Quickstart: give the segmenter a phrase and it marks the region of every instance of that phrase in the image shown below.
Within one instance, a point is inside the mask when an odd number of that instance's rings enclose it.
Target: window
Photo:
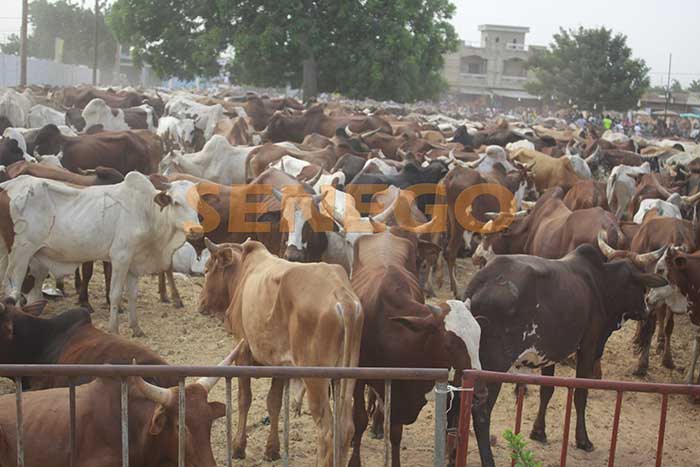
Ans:
[[[496,37],[495,42],[498,43],[500,42],[500,37]]]
[[[480,75],[485,75],[487,71],[487,60],[475,55],[471,55],[473,56],[462,57],[460,61],[460,69],[461,73],[465,74]]]
[[[525,61],[521,59],[517,58],[513,58],[504,61],[503,66],[503,75],[509,77],[527,77],[527,72],[525,68]]]

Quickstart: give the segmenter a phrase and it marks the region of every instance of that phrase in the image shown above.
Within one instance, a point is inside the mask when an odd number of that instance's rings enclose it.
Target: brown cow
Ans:
[[[642,200],[647,199],[658,199],[667,200],[674,193],[663,185],[665,181],[660,174],[654,173],[650,173],[646,174],[642,174],[638,180],[636,185],[635,192],[628,206],[628,218],[633,219],[639,208]]]
[[[279,99],[271,99],[267,96],[258,96],[251,93],[246,96],[246,101],[244,107],[246,112],[251,120],[253,127],[255,131],[260,131],[264,130],[275,111],[282,110],[287,108],[299,111],[305,110],[303,104],[292,98],[287,97]]]
[[[250,179],[257,177],[267,169],[272,164],[276,162],[284,156],[289,155],[301,160],[318,165],[329,172],[333,168],[337,161],[337,155],[333,146],[329,146],[321,150],[309,148],[305,149],[301,149],[291,144],[279,144],[267,143],[256,148],[249,152],[246,161],[247,178]]]
[[[122,174],[114,169],[106,167],[97,167],[93,170],[89,171],[80,171],[83,173],[74,173],[61,167],[47,164],[41,164],[31,163],[24,161],[20,161],[7,167],[6,172],[9,178],[15,178],[22,175],[28,175],[36,177],[62,181],[73,185],[82,186],[107,185],[116,184],[122,182],[124,178]]]
[[[362,302],[365,318],[360,355],[360,366],[391,367],[455,368],[459,371],[473,367],[479,369],[479,342],[480,328],[463,303],[459,301],[450,301],[437,307],[426,304],[418,282],[416,266],[417,237],[395,226],[380,233],[361,237],[355,243],[352,285]],[[392,467],[400,467],[400,454],[403,426],[414,423],[426,402],[425,394],[432,390],[433,382],[405,381],[392,381],[391,425]],[[384,383],[376,380],[358,380],[355,387],[353,416],[355,424],[352,455],[349,466],[357,467],[361,465],[360,450],[361,440],[368,423],[364,402],[364,386],[370,386],[378,395],[379,399],[384,398]]]
[[[341,267],[324,263],[304,264],[288,262],[269,253],[260,242],[247,241],[242,244],[207,245],[211,252],[202,297],[227,296],[225,325],[236,339],[246,344],[236,363],[250,365],[358,367],[363,319],[361,304],[351,287],[347,274]],[[318,430],[317,465],[327,467],[333,465],[329,381],[322,379],[303,379],[309,407]],[[335,391],[338,412],[334,414],[340,428],[340,465],[344,465],[352,434],[351,405],[354,381],[345,379],[339,383],[339,391]],[[268,403],[271,425],[264,457],[271,460],[279,459],[279,444],[278,427],[283,385],[283,379],[273,378]],[[234,458],[244,458],[247,443],[246,424],[251,401],[250,378],[239,378],[239,421],[234,443]],[[224,305],[226,301],[218,299]]]
[[[548,189],[556,186],[560,186],[567,190],[583,179],[576,172],[571,162],[568,158],[561,158],[557,159],[540,152],[528,149],[520,149],[510,156],[511,160],[516,160],[526,165],[534,174],[534,179],[537,190],[542,193]]]
[[[593,180],[585,180],[577,183],[567,192],[563,200],[567,208],[573,211],[585,209],[589,209],[595,207],[601,207],[602,209],[609,210],[608,202],[606,192],[606,183]]]
[[[70,416],[68,389],[59,388],[27,393],[23,396],[24,462],[25,467],[63,467],[71,464],[77,467],[117,467],[122,465],[120,390],[121,384],[118,378],[99,378],[92,382],[76,388],[76,419],[75,458],[70,459],[71,447],[68,427]],[[164,389],[146,382],[140,377],[128,378],[129,405],[129,466],[136,467],[171,466],[178,464],[178,411],[179,387]],[[201,378],[195,383],[188,384],[185,388],[186,410],[185,425],[186,464],[201,467],[217,467],[211,448],[211,430],[213,421],[225,415],[225,405],[218,402],[207,402],[208,394],[219,378]],[[0,465],[15,465],[17,454],[15,395],[0,396]],[[228,366],[238,355],[238,347],[220,365]]]
[[[225,118],[216,123],[213,134],[224,136],[230,145],[241,145],[248,146],[253,144],[253,139],[252,128],[245,117],[236,117],[234,118]]]

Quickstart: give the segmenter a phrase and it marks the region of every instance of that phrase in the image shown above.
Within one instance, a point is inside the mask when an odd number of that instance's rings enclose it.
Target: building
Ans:
[[[528,79],[526,64],[534,46],[527,46],[526,35],[529,31],[528,27],[493,25],[482,25],[478,27],[482,37],[479,44],[463,42],[455,53],[446,54],[443,75],[449,85],[450,92],[461,100],[477,106],[504,108],[538,106],[539,99],[525,91],[524,86]]]
[[[700,114],[700,93],[684,92],[672,92],[668,101],[668,111],[680,114],[691,113]],[[666,95],[664,92],[650,91],[643,95],[639,103],[639,108],[652,112],[660,112],[666,110]]]

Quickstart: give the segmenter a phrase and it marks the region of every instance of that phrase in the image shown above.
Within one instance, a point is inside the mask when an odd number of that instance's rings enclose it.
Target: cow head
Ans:
[[[700,325],[700,309],[698,305],[700,301],[700,286],[695,279],[699,277],[697,271],[700,271],[700,256],[693,254],[687,254],[684,247],[671,246],[656,265],[655,272],[669,281],[669,286],[654,290],[647,297],[647,302],[651,307],[664,301],[674,313],[688,313],[692,322],[696,325]]]
[[[199,311],[203,314],[219,316],[224,316],[233,296],[233,289],[239,268],[242,250],[241,245],[230,243],[217,245],[205,237],[205,245],[211,254],[205,266],[205,280],[200,295]]]
[[[187,181],[175,181],[175,182],[164,184],[163,189],[156,194],[153,201],[160,207],[160,211],[164,213],[168,219],[168,223],[183,231],[188,241],[196,241],[201,239],[204,233],[202,225],[200,223],[197,207],[199,203],[199,196],[194,183]]]
[[[53,124],[47,124],[38,131],[35,140],[35,152],[42,154],[57,154],[62,149],[64,138],[57,126]]]
[[[86,122],[82,115],[82,110],[75,108],[71,108],[66,111],[65,116],[65,124],[78,132],[82,132],[86,126]]]
[[[408,332],[419,335],[425,349],[430,349],[430,366],[452,368],[459,370],[470,369],[481,369],[479,354],[479,347],[481,332],[481,328],[471,313],[469,298],[466,303],[456,300],[449,300],[439,306],[427,305],[422,305],[429,313],[423,316],[402,316],[389,318],[394,322],[403,326]]]
[[[166,389],[150,384],[139,377],[129,378],[132,397],[152,402],[141,410],[151,410],[150,421],[146,423],[144,436],[147,440],[145,450],[149,465],[178,465],[178,425],[179,387]],[[201,378],[196,383],[185,385],[186,465],[194,467],[217,467],[211,448],[211,430],[213,421],[226,415],[225,404],[208,401],[208,394],[220,378]],[[218,366],[230,366],[242,348],[240,343]]]
[[[333,229],[333,224],[330,219],[320,213],[319,208],[322,201],[331,192],[326,190],[323,194],[311,195],[300,190],[295,193],[290,192],[283,194],[281,190],[273,187],[273,194],[281,203],[282,212],[280,230],[288,232],[285,251],[283,256],[286,260],[301,262],[319,258],[321,253],[325,250],[325,245],[319,245],[317,240],[325,239],[324,231]],[[310,243],[314,243],[313,249],[322,249],[311,253]]]
[[[496,255],[521,253],[525,250],[525,246],[529,236],[530,218],[525,211],[519,211],[514,214],[506,213],[486,213],[485,215],[491,219],[485,224],[481,230],[481,241],[477,247],[471,259],[475,265],[482,267],[492,258]],[[501,216],[508,216],[509,214],[513,220],[506,226],[501,228],[497,227],[496,220]]]
[[[24,160],[24,152],[19,145],[18,141],[16,139],[4,137],[5,138],[0,138],[0,165],[7,166],[19,161]]]

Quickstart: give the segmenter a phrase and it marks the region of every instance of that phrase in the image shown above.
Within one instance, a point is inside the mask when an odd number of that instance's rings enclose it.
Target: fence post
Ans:
[[[391,467],[391,440],[390,442],[391,434],[391,388],[392,384],[391,380],[385,380],[384,405],[384,440],[385,454],[384,463],[385,467]]]
[[[560,466],[563,467],[566,465],[570,427],[571,414],[572,406],[572,401],[574,393],[574,389],[569,386],[567,394],[567,400],[565,414],[564,430],[563,435],[561,452],[560,461]]]
[[[24,467],[24,456],[23,433],[23,423],[22,400],[22,377],[15,377],[16,405],[16,419],[17,441],[17,467]]]
[[[445,448],[446,449],[447,407],[446,401],[447,397],[447,382],[437,382],[435,394],[435,431],[434,436],[435,442],[434,453],[434,467],[444,467],[446,456]]]
[[[179,383],[178,426],[178,467],[185,467],[186,436],[186,408],[185,403],[186,395],[185,378],[180,378]]]
[[[662,463],[663,455],[663,449],[665,432],[667,411],[668,403],[668,394],[664,393],[662,396],[660,422],[658,436],[656,459],[656,467],[661,467]]]
[[[623,395],[623,391],[618,390],[617,393],[612,432],[611,437],[611,443],[609,456],[608,467],[614,467],[615,459],[616,447],[618,435],[622,399]]]
[[[459,418],[457,442],[457,454],[456,463],[457,467],[466,467],[468,451],[469,437],[469,431],[471,423],[471,416],[476,378],[471,371],[465,371],[462,376],[462,390],[460,396],[461,401]]]
[[[128,383],[126,377],[121,377],[121,424],[122,446],[122,467],[129,467],[129,444],[128,421]]]
[[[290,413],[290,379],[286,378],[284,383],[283,402],[283,408],[284,412],[283,417],[283,452],[282,457],[283,463],[283,467],[289,467],[289,442],[290,420],[289,421]]]
[[[340,379],[334,379],[332,380],[333,392],[332,390],[333,398],[333,467],[340,467],[341,436],[340,431],[340,424],[341,420],[340,415],[338,412],[340,403]]]
[[[76,397],[74,380],[71,378],[69,381],[69,402],[70,416],[69,429],[70,451],[70,459],[69,463],[70,467],[74,467],[76,460]]]
[[[225,380],[226,385],[225,389],[226,393],[226,419],[227,441],[227,467],[232,467],[232,399],[232,389],[231,378],[227,377]]]

